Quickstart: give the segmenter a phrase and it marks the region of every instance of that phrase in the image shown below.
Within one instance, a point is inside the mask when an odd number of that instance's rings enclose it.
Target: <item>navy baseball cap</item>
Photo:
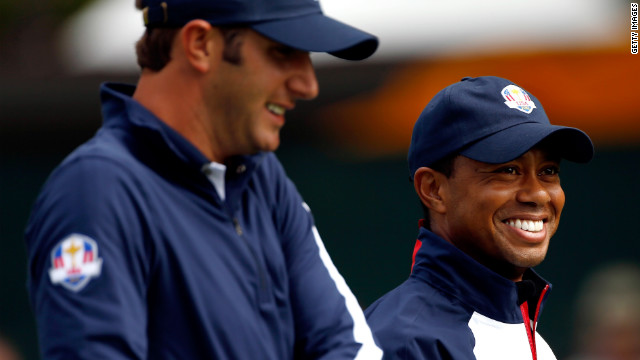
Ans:
[[[510,161],[519,157],[543,140],[561,157],[574,162],[585,163],[591,160],[595,151],[592,142],[586,133],[576,128],[552,125],[538,99],[509,80],[492,76],[473,78],[468,77],[445,88],[435,95],[422,112],[415,123],[408,155],[410,175],[411,180],[417,168],[430,166],[449,155],[457,153],[477,161],[496,164]]]
[[[231,25],[247,26],[266,37],[285,45],[299,50],[315,52],[326,52],[340,58],[351,60],[362,60],[373,54],[379,45],[377,37],[324,15],[318,0],[149,0],[142,1],[145,24],[148,28],[159,27],[181,27],[193,19],[203,19],[216,26]]]

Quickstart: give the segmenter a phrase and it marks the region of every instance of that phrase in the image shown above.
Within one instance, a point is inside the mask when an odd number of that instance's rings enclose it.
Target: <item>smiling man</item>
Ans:
[[[496,77],[466,78],[442,90],[427,105],[415,124],[408,156],[410,175],[424,210],[414,254],[414,262],[409,279],[371,305],[365,313],[388,359],[523,360],[541,360],[556,359],[552,351],[536,331],[537,321],[551,286],[530,268],[543,261],[551,238],[557,229],[565,199],[559,176],[560,160],[587,162],[593,157],[593,145],[588,136],[578,129],[551,125],[539,101],[532,95],[508,80]]]
[[[103,125],[92,139],[78,148],[52,173],[35,205],[26,232],[29,261],[29,291],[37,322],[42,359],[357,359],[379,359],[382,355],[353,294],[331,261],[316,230],[311,213],[273,153],[279,145],[286,114],[299,101],[317,97],[318,85],[308,52],[326,52],[352,61],[367,58],[377,49],[378,38],[323,15],[318,0],[139,0],[147,29],[137,46],[138,61],[142,71],[137,86],[107,83],[101,87]]]

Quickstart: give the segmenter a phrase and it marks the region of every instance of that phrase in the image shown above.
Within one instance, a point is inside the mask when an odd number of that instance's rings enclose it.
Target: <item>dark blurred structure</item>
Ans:
[[[578,127],[590,133],[596,144],[596,156],[590,165],[563,164],[561,175],[567,198],[560,228],[553,240],[546,261],[536,270],[555,285],[538,329],[561,359],[572,353],[572,316],[580,283],[595,269],[614,260],[640,264],[640,245],[633,225],[640,216],[637,205],[640,201],[640,115],[637,91],[640,81],[640,57],[629,54],[628,3],[623,1],[618,32],[608,44],[591,47],[537,46],[526,51],[501,48],[475,56],[469,53],[405,58],[401,56],[374,58],[361,64],[333,63],[319,65],[320,98],[300,104],[287,120],[278,155],[313,212],[329,254],[364,307],[407,277],[421,209],[407,176],[406,153],[412,126],[420,111],[437,90],[466,76],[497,75],[509,78],[539,97],[553,123]],[[27,259],[22,236],[32,203],[49,173],[71,150],[90,137],[100,125],[98,88],[102,80],[136,82],[136,73],[95,72],[70,75],[57,53],[58,30],[67,16],[85,7],[82,0],[35,1],[3,0],[0,4],[0,330],[22,352],[26,360],[38,359],[37,335],[26,292]],[[427,41],[411,40],[406,45],[421,48],[435,46]],[[584,5],[619,3],[605,0],[589,0]],[[381,36],[381,51],[390,44]],[[398,20],[398,27],[413,27]],[[567,20],[574,13],[567,10]]]
[[[22,79],[41,78],[47,78],[60,72],[62,67],[57,54],[57,30],[69,16],[79,10],[92,0],[51,0],[47,1],[29,0],[1,0],[0,5],[0,78],[9,78],[13,77]]]

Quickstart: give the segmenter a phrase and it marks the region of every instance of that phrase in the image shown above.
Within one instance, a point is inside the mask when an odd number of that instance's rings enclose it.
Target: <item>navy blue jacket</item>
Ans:
[[[372,330],[383,350],[385,359],[394,359],[517,360],[547,360],[556,359],[545,341],[527,325],[532,324],[534,330],[544,301],[550,290],[550,285],[531,270],[525,272],[525,280],[518,284],[499,275],[480,264],[448,242],[421,226],[416,247],[414,263],[410,277],[398,287],[386,294],[366,309],[365,314]]]
[[[130,97],[135,87],[127,85],[106,84],[101,89],[104,123],[95,136],[68,156],[49,178],[35,204],[26,233],[29,261],[29,293],[38,328],[43,359],[259,359],[326,358],[336,359],[377,358],[381,356],[356,300],[328,256],[314,226],[312,215],[272,152],[234,158],[226,163],[226,198],[223,202],[202,169],[209,162],[196,148]]]

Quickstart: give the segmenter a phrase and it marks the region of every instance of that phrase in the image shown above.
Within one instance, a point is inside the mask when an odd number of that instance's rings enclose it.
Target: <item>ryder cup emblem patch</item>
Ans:
[[[50,279],[53,284],[60,284],[70,290],[74,291],[78,291],[85,287],[91,278],[97,277],[101,274],[102,260],[98,256],[98,248],[96,242],[92,239],[84,235],[78,234],[72,234],[67,237],[58,243],[52,251],[51,256],[52,266],[49,272]]]
[[[536,106],[529,96],[525,91],[518,87],[514,85],[509,85],[502,89],[502,95],[506,101],[504,102],[508,107],[513,108],[526,113],[530,114]]]

